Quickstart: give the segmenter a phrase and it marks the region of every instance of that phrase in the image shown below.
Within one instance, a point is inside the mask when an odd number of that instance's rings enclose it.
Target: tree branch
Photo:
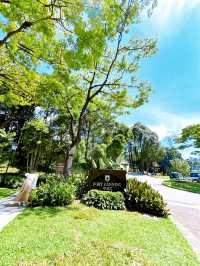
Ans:
[[[117,58],[119,53],[119,49],[122,38],[122,32],[120,32],[118,38],[117,46],[116,50],[115,55],[109,67],[105,78],[102,84],[98,85],[99,86],[100,86],[100,88],[90,96],[90,100],[95,97],[95,96],[99,94],[99,93],[103,88],[107,82],[111,72],[113,66]],[[96,87],[94,86],[98,86],[96,85],[95,85],[90,88],[92,89]]]
[[[7,34],[4,38],[0,40],[0,48],[6,43],[8,39],[9,39],[14,35],[20,32],[21,32],[26,29],[32,26],[33,24],[32,22],[26,21],[23,23],[22,24],[18,29],[17,29],[8,33]]]
[[[6,74],[2,73],[0,73],[0,77],[1,77],[10,81],[14,82],[14,80]]]
[[[1,3],[10,4],[10,0],[0,0]]]

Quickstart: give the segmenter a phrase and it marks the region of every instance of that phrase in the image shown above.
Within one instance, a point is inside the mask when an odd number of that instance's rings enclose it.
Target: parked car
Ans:
[[[200,182],[200,173],[196,172],[192,172],[191,171],[190,176],[192,179],[192,181]]]
[[[170,179],[175,180],[183,180],[184,178],[182,174],[183,173],[177,172],[171,172],[169,176],[170,176]]]

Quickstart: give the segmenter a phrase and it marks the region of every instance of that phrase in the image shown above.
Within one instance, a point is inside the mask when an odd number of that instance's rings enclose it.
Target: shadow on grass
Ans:
[[[59,213],[63,212],[63,208],[49,207],[38,207],[32,208],[28,207],[30,208],[25,209],[22,215],[19,216],[19,219],[23,219],[28,216],[41,216],[41,218],[48,217],[54,217],[56,215],[61,214]]]
[[[67,211],[74,212],[79,212],[84,206],[85,205],[77,204],[74,204],[63,207],[29,207],[24,210],[23,214],[19,216],[19,219],[23,219],[28,216],[40,216],[41,218],[48,217],[54,217],[57,215],[58,215],[64,211],[69,212]]]

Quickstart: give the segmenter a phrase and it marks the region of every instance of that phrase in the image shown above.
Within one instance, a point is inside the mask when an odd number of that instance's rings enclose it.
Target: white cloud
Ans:
[[[184,127],[194,124],[200,123],[200,114],[194,114],[190,116],[178,115],[174,113],[169,112],[160,110],[159,108],[154,108],[156,109],[149,110],[149,111],[148,115],[153,116],[151,117],[155,118],[156,123],[152,125],[151,124],[147,124],[147,125],[152,131],[156,132],[158,136],[160,141],[164,140],[166,137],[175,136],[179,134]],[[195,149],[192,147],[182,150],[180,150],[184,159],[190,158],[191,152],[195,151],[194,150]]]
[[[148,127],[154,132],[156,132],[160,140],[164,139],[165,137],[169,135],[169,132],[166,126],[164,125],[149,125]]]
[[[193,9],[195,8],[199,8],[200,6],[200,0],[158,0],[158,3],[156,8],[154,9],[153,14],[151,18],[151,23],[153,28],[156,28],[157,31],[165,31],[170,32],[175,30],[179,24],[185,17],[185,15]]]
[[[164,139],[167,137],[173,137],[178,136],[183,128],[190,125],[199,124],[200,122],[200,113],[186,114],[179,114],[163,110],[163,108],[159,106],[155,106],[157,107],[147,107],[143,109],[142,113],[142,117],[138,118],[140,119],[138,120],[131,121],[131,123],[127,125],[130,127],[135,123],[139,121],[141,121],[141,123],[145,125],[158,135],[159,139],[162,143],[165,143]],[[191,156],[191,152],[195,150],[194,149],[193,147],[179,151],[182,153],[183,158],[187,159]],[[137,117],[137,113],[134,113],[132,118]]]
[[[170,112],[164,111],[161,109],[157,107],[158,108],[152,108],[149,110],[148,108],[148,117],[154,118],[156,122],[155,124],[149,124],[147,125],[151,130],[156,132],[158,135],[160,140],[163,140],[166,136],[176,135],[180,133],[182,128],[183,128],[189,125],[200,123],[200,114],[184,115],[180,115]]]

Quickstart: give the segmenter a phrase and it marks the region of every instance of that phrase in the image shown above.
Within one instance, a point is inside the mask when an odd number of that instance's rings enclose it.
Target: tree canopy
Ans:
[[[175,172],[179,172],[182,173],[183,176],[188,176],[190,171],[190,167],[188,162],[184,160],[178,159],[173,159],[175,160],[171,160],[170,163],[170,170]]]
[[[84,136],[92,128],[90,124],[95,123],[95,113],[100,124],[104,121],[111,121],[114,116],[124,113],[131,108],[136,108],[147,102],[152,88],[150,84],[137,78],[137,73],[141,59],[152,55],[157,51],[155,39],[139,37],[131,29],[133,24],[137,24],[140,20],[142,12],[148,7],[152,8],[153,1],[114,0],[98,1],[80,0],[76,1],[56,0],[17,1],[13,0],[0,0],[1,14],[0,21],[2,32],[0,43],[0,62],[2,66],[0,70],[0,101],[8,108],[21,105],[28,106],[34,106],[43,113],[43,119],[47,126],[56,130],[56,120],[59,134],[56,139],[62,141],[62,148],[65,155],[65,175],[69,175],[71,170],[77,147]],[[86,144],[86,158],[87,156],[87,142]],[[131,96],[127,92],[132,91]]]
[[[200,148],[200,124],[195,124],[197,125],[192,125],[184,128],[183,130],[182,128],[181,136],[177,139],[178,143],[182,143],[182,148],[186,148],[186,147],[194,145],[196,148]]]
[[[153,132],[148,128],[140,123],[136,123],[131,129],[132,133],[132,137],[130,138],[128,142],[127,149],[129,161],[132,167],[136,167],[141,171],[148,171],[150,167],[151,167],[153,162],[159,162],[163,154],[163,149],[161,148],[157,134]]]

